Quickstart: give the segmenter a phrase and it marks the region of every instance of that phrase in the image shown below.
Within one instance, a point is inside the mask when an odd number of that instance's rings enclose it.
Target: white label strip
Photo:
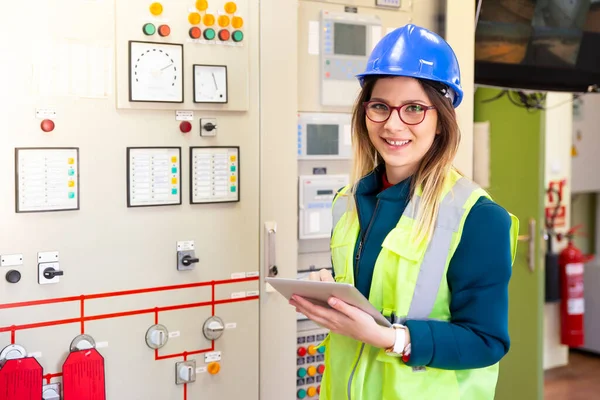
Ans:
[[[173,338],[180,337],[180,332],[178,331],[172,331],[174,332],[169,332],[169,338]]]
[[[246,297],[246,292],[235,292],[231,294],[231,298],[233,299],[244,298]]]
[[[205,363],[215,362],[216,361],[220,361],[221,359],[221,352],[217,352],[219,351],[215,352],[205,353]]]
[[[228,323],[225,325],[225,329],[235,329],[237,327],[237,323]]]
[[[246,273],[242,272],[238,272],[236,273],[232,273],[231,275],[231,279],[241,279],[246,278]]]

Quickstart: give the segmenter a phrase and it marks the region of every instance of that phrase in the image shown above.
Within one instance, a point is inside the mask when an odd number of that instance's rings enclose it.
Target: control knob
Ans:
[[[21,277],[21,273],[17,270],[11,270],[6,273],[6,280],[10,283],[17,283],[20,281]]]
[[[48,279],[48,280],[52,279],[57,276],[61,276],[64,275],[64,271],[60,270],[57,270],[52,267],[47,267],[49,268],[44,269],[43,274],[44,278]]]
[[[219,317],[213,316],[206,321],[203,327],[204,336],[209,340],[216,340],[222,336],[224,329],[224,323]]]

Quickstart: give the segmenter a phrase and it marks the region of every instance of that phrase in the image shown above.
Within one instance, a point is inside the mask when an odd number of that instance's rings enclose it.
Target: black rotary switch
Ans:
[[[188,266],[192,264],[192,263],[196,263],[200,261],[199,260],[198,258],[192,258],[191,256],[187,255],[186,255],[182,258],[181,262],[184,266]]]
[[[64,273],[64,271],[57,270],[53,269],[55,268],[49,267],[45,269],[44,268],[43,274],[44,278],[48,279],[49,280],[54,278],[57,276],[62,276]]]
[[[19,282],[21,278],[21,274],[19,271],[15,270],[11,270],[6,273],[6,280],[10,283],[17,283]]]

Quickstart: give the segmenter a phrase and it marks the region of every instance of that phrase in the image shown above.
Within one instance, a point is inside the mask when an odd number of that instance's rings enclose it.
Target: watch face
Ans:
[[[227,67],[219,65],[194,65],[194,102],[199,103],[227,103],[228,99],[227,80]]]
[[[130,102],[157,102],[180,103],[184,102],[183,93],[183,45],[175,44],[144,42],[130,41],[129,56],[130,80]]]

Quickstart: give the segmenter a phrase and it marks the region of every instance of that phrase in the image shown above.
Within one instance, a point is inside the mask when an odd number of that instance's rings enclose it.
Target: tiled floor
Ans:
[[[600,356],[577,352],[571,352],[569,358],[569,365],[546,371],[545,376],[545,400],[588,400],[600,398]]]

